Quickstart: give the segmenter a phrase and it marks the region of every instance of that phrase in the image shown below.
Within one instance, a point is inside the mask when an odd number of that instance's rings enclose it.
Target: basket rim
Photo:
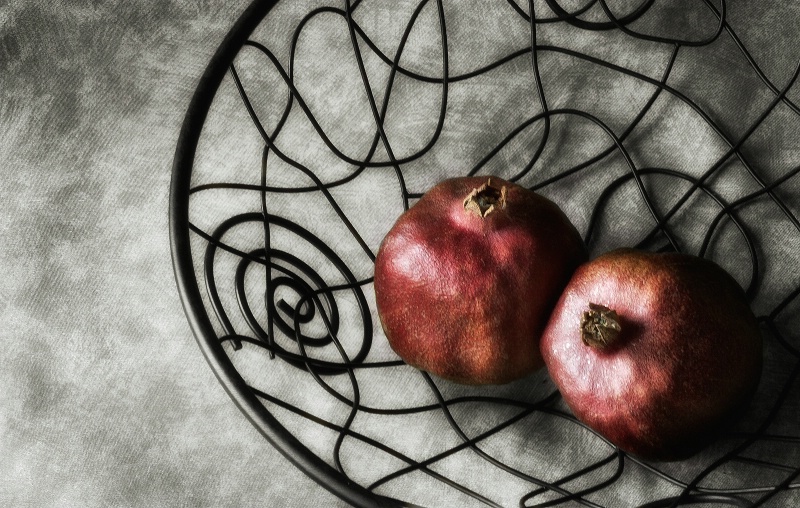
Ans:
[[[397,500],[380,496],[346,478],[338,471],[308,449],[265,408],[251,391],[226,354],[205,310],[194,267],[191,250],[188,206],[191,178],[197,145],[210,107],[218,89],[231,63],[250,35],[279,0],[253,0],[240,15],[215,51],[198,82],[185,114],[178,138],[172,166],[172,175],[169,193],[169,233],[173,270],[182,305],[193,334],[206,360],[223,388],[239,409],[264,438],[296,467],[329,491],[343,500],[357,507],[388,506],[409,506]]]

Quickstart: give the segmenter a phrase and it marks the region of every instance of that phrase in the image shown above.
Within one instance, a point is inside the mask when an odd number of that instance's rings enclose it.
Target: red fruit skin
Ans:
[[[556,306],[541,341],[542,353],[552,379],[576,417],[623,450],[644,459],[667,461],[686,459],[701,450],[746,407],[758,384],[762,367],[762,341],[756,320],[738,283],[718,265],[698,257],[680,254],[659,254],[620,249],[596,258],[577,269]],[[622,329],[617,341],[603,349],[583,344],[580,331],[581,316],[590,301],[617,311]]]
[[[435,186],[399,218],[382,242],[376,258],[374,284],[379,317],[391,347],[406,363],[445,379],[470,385],[503,384],[523,377],[543,367],[538,341],[552,308],[575,267],[587,259],[587,251],[579,234],[563,212],[552,202],[530,190],[492,176],[492,187],[507,187],[506,206],[481,217],[465,210],[464,201],[471,191],[487,183],[487,177],[464,177],[446,180]]]

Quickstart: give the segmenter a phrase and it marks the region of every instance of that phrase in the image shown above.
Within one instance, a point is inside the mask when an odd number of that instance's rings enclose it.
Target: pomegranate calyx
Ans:
[[[596,304],[589,302],[589,310],[583,312],[581,320],[581,336],[583,343],[588,346],[603,349],[607,348],[617,340],[621,330],[621,326],[619,322],[619,317],[615,311],[602,305]]]
[[[481,186],[473,189],[464,201],[464,208],[466,212],[472,213],[483,219],[497,209],[502,209],[506,207],[507,192],[506,185],[499,188],[492,186],[491,178]]]

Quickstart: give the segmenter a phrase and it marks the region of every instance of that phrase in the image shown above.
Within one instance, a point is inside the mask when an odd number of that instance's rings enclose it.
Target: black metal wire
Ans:
[[[292,29],[288,59],[284,63],[268,45],[249,36],[276,3],[256,0],[235,26],[209,66],[187,114],[176,155],[171,193],[170,220],[176,276],[189,320],[204,353],[228,392],[265,437],[313,478],[355,506],[410,505],[400,494],[378,495],[398,480],[418,472],[485,506],[500,506],[494,499],[458,478],[446,476],[436,465],[459,453],[468,453],[489,468],[530,486],[519,498],[519,506],[601,505],[604,493],[626,478],[632,468],[672,487],[679,493],[645,503],[642,508],[673,507],[699,503],[734,506],[765,506],[785,492],[800,489],[800,464],[748,455],[773,442],[800,447],[800,434],[774,434],[770,429],[794,416],[781,413],[800,386],[800,353],[796,333],[800,300],[800,287],[772,298],[780,302],[758,317],[766,340],[792,364],[786,371],[764,373],[781,389],[754,431],[727,434],[720,440],[728,445],[720,456],[710,457],[692,478],[679,478],[668,468],[629,456],[595,434],[591,446],[609,453],[560,478],[546,479],[494,455],[482,444],[538,415],[556,419],[567,429],[593,432],[560,408],[556,391],[530,398],[483,392],[452,394],[426,373],[419,372],[432,402],[395,407],[364,403],[362,374],[380,369],[389,379],[394,371],[409,368],[398,359],[373,359],[373,305],[365,291],[372,283],[371,276],[355,275],[363,262],[341,256],[312,231],[282,215],[276,196],[302,194],[321,196],[361,250],[367,264],[375,260],[375,252],[333,194],[372,171],[394,171],[403,210],[425,191],[408,187],[409,166],[431,154],[444,134],[451,88],[512,64],[520,57],[530,58],[530,72],[518,78],[531,84],[531,114],[462,173],[477,175],[501,152],[535,126],[541,130],[524,163],[510,178],[540,192],[570,178],[586,176],[612,159],[621,160],[628,170],[607,181],[584,212],[587,222],[584,237],[590,247],[603,240],[601,223],[610,216],[614,195],[634,185],[652,224],[632,247],[686,251],[682,235],[675,230],[675,217],[686,212],[693,197],[701,194],[717,206],[715,216],[694,225],[703,240],[697,254],[708,255],[726,223],[733,224],[747,252],[750,265],[739,274],[752,301],[761,292],[763,280],[761,267],[770,257],[757,233],[761,225],[742,216],[748,207],[769,202],[793,229],[787,244],[800,251],[800,222],[792,208],[799,201],[786,184],[797,183],[800,161],[789,161],[791,169],[767,176],[760,161],[742,149],[779,107],[800,118],[800,109],[789,97],[800,74],[800,54],[794,73],[783,87],[771,82],[729,22],[727,1],[702,0],[715,23],[704,36],[683,39],[643,31],[640,26],[659,2],[646,0],[622,13],[604,0],[590,0],[570,10],[556,0],[528,1],[526,5],[498,0],[529,26],[529,44],[479,67],[459,74],[451,72],[448,26],[457,4],[419,0],[407,21],[393,55],[385,54],[355,18],[365,2],[345,0],[341,6],[323,6],[309,10]],[[365,156],[357,158],[331,140],[300,92],[295,73],[300,39],[322,15],[343,20],[375,127]],[[677,62],[724,40],[730,40],[773,98],[739,136],[710,109],[670,82]],[[193,181],[192,176],[202,125],[225,74],[238,92],[243,109],[263,140],[262,157],[253,164],[253,181]],[[544,83],[549,77],[539,58],[546,53],[583,62],[653,88],[645,103],[623,128],[612,127],[607,118],[573,107],[551,108]],[[632,151],[644,120],[664,96],[677,101],[695,113],[697,125],[709,128],[728,148],[698,176],[668,167],[648,167],[637,163]],[[546,26],[596,33],[618,33],[665,48],[668,57],[658,78],[573,49],[540,43],[539,30]],[[436,414],[446,423],[460,444],[418,460],[353,427],[359,415],[394,417]],[[397,156],[385,127],[398,77],[440,89],[434,128],[426,142],[412,153]],[[326,398],[344,409],[343,420],[329,421],[287,401],[236,371],[235,356],[264,351],[265,363],[280,362],[293,367],[295,375],[314,382]],[[281,148],[288,119],[299,110],[331,153],[350,168],[348,175],[328,180]],[[596,154],[550,176],[537,174],[546,151],[552,148],[557,121],[591,125],[606,143]],[[236,62],[240,51],[254,51],[287,88],[278,121],[271,130],[261,120]],[[440,75],[426,74],[404,64],[405,52],[425,9],[435,9],[442,60]],[[236,214],[203,228],[203,217],[190,216],[190,202],[222,190],[234,190],[258,196],[259,209]],[[358,485],[347,466],[345,445],[353,442],[406,464],[366,485]],[[334,432],[330,457],[317,457],[271,414],[270,407],[288,412],[311,424]],[[713,473],[739,465],[784,475],[779,480],[720,488],[702,484]],[[490,429],[471,436],[452,409],[471,406],[513,410],[513,414]],[[732,200],[722,195],[712,182],[732,160],[740,164],[758,188]],[[658,208],[650,182],[653,176],[687,184],[666,213]],[[389,71],[380,102],[364,62],[367,56],[383,63]],[[299,171],[311,184],[288,186],[271,183],[280,163]],[[261,228],[261,240],[244,249],[226,238],[247,225]],[[360,323],[343,320],[339,301],[346,296],[356,302]],[[307,259],[309,251],[326,260],[338,275],[336,282]],[[362,329],[356,348],[342,342],[343,330]],[[273,242],[278,230],[293,237],[290,250]],[[254,271],[260,283],[257,302],[249,285]],[[322,323],[323,334],[304,331],[313,320]],[[232,271],[219,268],[223,258],[236,260]],[[294,305],[279,297],[284,291],[298,296]],[[202,254],[191,247],[193,238],[202,245]],[[379,146],[387,157],[377,157]]]

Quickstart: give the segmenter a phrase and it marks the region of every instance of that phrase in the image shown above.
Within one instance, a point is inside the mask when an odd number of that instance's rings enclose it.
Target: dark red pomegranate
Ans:
[[[544,366],[539,349],[539,338],[554,305],[575,267],[587,259],[586,249],[578,232],[558,206],[533,191],[495,177],[464,177],[446,180],[435,186],[398,219],[383,241],[377,255],[374,281],[378,312],[385,332],[394,351],[409,364],[443,378],[466,384],[503,384],[523,377]]]
[[[575,272],[556,306],[541,341],[542,353],[549,372],[575,416],[623,450],[646,459],[677,460],[689,457],[704,447],[747,405],[757,386],[762,368],[762,343],[756,320],[738,283],[723,269],[711,261],[694,256],[674,253],[661,254],[622,249],[603,255],[579,267]]]

